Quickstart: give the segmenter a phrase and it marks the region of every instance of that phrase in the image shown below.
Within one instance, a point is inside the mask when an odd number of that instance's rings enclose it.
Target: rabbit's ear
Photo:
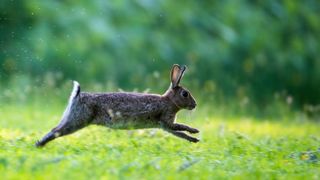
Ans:
[[[186,66],[184,66],[180,67],[179,65],[175,64],[174,64],[171,71],[171,84],[172,82],[171,88],[174,88],[178,86],[182,77],[183,77],[184,73],[186,69]]]

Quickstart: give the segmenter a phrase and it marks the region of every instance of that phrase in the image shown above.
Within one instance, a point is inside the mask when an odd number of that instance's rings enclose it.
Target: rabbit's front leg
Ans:
[[[173,125],[172,123],[170,127],[172,130],[179,131],[187,131],[191,133],[199,133],[199,130],[188,126],[183,124],[175,123]]]
[[[185,126],[178,126],[182,124],[177,124],[165,122],[161,121],[163,122],[160,122],[161,128],[170,133],[176,136],[187,140],[191,142],[195,142],[195,143],[199,141],[199,139],[193,137],[188,135],[183,132],[179,132],[182,130],[176,127],[187,127]]]
[[[188,140],[188,141],[196,143],[199,142],[199,139],[193,137],[188,135],[183,132],[170,130],[165,130],[168,132],[169,132],[178,137]]]

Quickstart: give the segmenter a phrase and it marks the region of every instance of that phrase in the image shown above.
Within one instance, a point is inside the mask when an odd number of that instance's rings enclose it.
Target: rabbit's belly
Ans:
[[[141,117],[138,116],[134,117],[124,117],[118,118],[116,117],[112,118],[110,123],[106,124],[106,126],[111,128],[118,129],[135,129],[150,128],[154,128],[159,127],[159,123],[156,121],[154,117]]]
[[[153,109],[148,106],[145,106],[141,109],[135,109],[138,108],[133,105],[128,106],[127,104],[126,108],[122,108],[122,109],[116,106],[103,108],[98,110],[99,114],[99,116],[97,116],[97,120],[94,121],[94,123],[106,126],[110,128],[119,129],[130,129],[151,128],[155,128],[160,126],[159,120],[161,116],[162,112],[155,108]]]

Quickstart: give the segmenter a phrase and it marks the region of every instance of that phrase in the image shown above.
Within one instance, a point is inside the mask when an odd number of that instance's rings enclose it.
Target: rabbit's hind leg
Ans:
[[[51,141],[56,138],[56,134],[52,131],[48,133],[41,139],[42,140],[36,142],[35,146],[38,147],[42,147],[47,143],[50,141]]]
[[[76,82],[74,80],[74,86],[71,95],[69,99],[69,102],[64,112],[61,120],[58,126],[53,129],[48,133],[39,141],[37,141],[35,145],[38,147],[42,147],[43,146],[47,143],[55,139],[55,138],[70,134],[76,131],[81,129],[89,124],[91,120],[93,115],[93,111],[90,105],[90,103],[86,103],[86,101],[82,101],[80,95],[80,85]],[[88,98],[88,95],[84,95],[83,94],[84,98]]]
[[[85,110],[81,109],[77,111],[76,108],[71,111],[67,113],[63,116],[62,120],[57,127],[54,128],[48,133],[39,141],[37,141],[35,145],[38,147],[42,147],[43,146],[47,143],[59,137],[67,135],[75,132],[89,125],[90,124],[91,114],[88,110]]]
[[[36,147],[41,147],[48,143],[49,142],[59,137],[67,135],[75,132],[81,129],[87,125],[84,124],[67,123],[65,124],[61,126],[61,125],[53,129],[48,133],[39,141],[36,142]]]

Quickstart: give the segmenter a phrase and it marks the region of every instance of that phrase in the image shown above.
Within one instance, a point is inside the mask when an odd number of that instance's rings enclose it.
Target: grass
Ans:
[[[293,114],[274,120],[238,117],[223,115],[219,117],[208,115],[210,107],[201,107],[193,113],[183,111],[178,114],[178,121],[200,129],[200,135],[195,135],[201,139],[199,143],[193,144],[168,134],[160,130],[138,130],[134,131],[112,130],[103,127],[91,126],[66,137],[56,139],[43,148],[35,148],[34,143],[57,124],[63,111],[70,88],[70,84],[66,84],[62,91],[53,91],[49,88],[36,91],[36,87],[21,93],[20,88],[6,89],[0,96],[0,179],[128,179],[258,179],[320,179],[320,138],[319,123],[315,121],[309,121],[304,118],[297,118],[290,120]]]
[[[256,121],[252,119],[239,118],[227,119],[208,117],[198,114],[180,113],[179,121],[199,128],[202,132],[197,136],[201,139],[201,143],[193,144],[177,138],[160,130],[138,130],[134,131],[112,130],[103,127],[93,126],[84,129],[72,135],[60,138],[39,149],[34,147],[34,142],[51,129],[58,121],[63,108],[61,105],[39,104],[34,103],[15,106],[9,105],[0,107],[1,118],[0,125],[0,169],[1,179],[70,179],[74,178],[81,179],[124,179],[129,177],[135,179],[207,179],[216,178],[227,179],[231,178],[238,179],[320,179],[320,138],[319,123],[307,121],[298,122],[276,121]]]

